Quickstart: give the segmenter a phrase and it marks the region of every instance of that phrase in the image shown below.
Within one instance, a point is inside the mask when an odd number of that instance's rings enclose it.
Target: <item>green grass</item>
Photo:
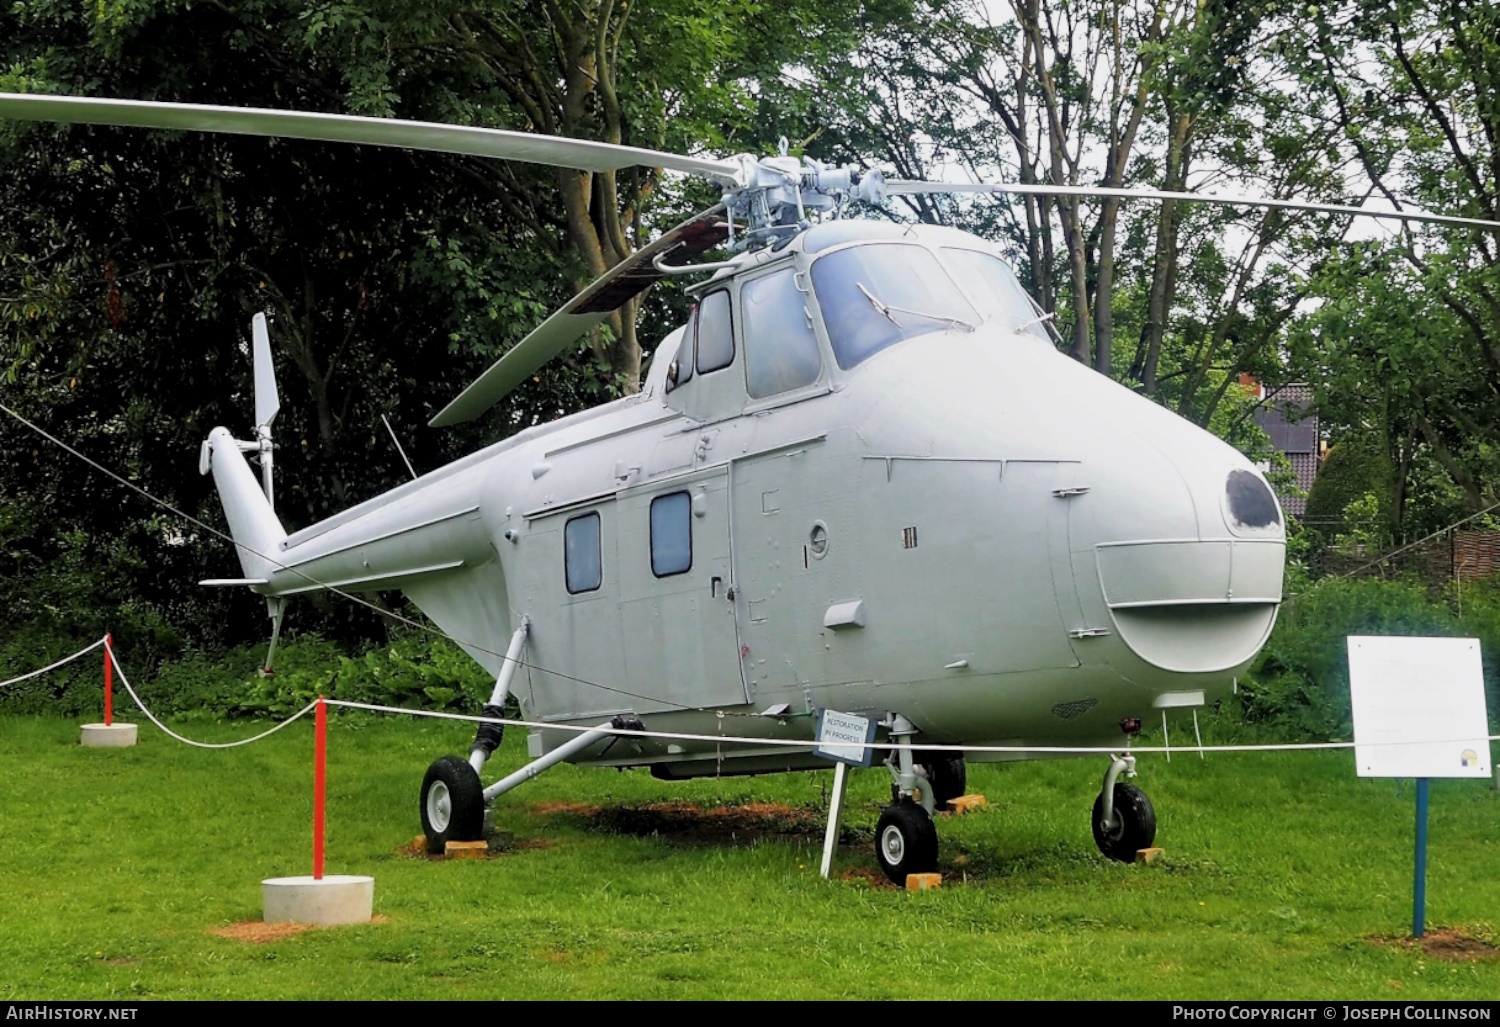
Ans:
[[[1154,798],[1167,860],[1151,867],[1110,864],[1095,852],[1087,822],[1103,759],[970,768],[971,789],[990,797],[987,811],[941,821],[943,889],[911,895],[838,873],[875,870],[869,840],[887,784],[883,771],[854,774],[847,823],[859,840],[840,849],[832,882],[816,876],[822,835],[814,828],[712,837],[665,824],[659,833],[621,831],[622,811],[651,802],[767,802],[817,810],[832,773],[666,784],[644,774],[561,767],[501,799],[498,818],[518,839],[517,851],[487,861],[433,862],[401,853],[417,832],[416,790],[426,764],[438,754],[467,751],[467,726],[339,716],[330,732],[328,872],[373,874],[378,922],[255,945],[215,936],[216,928],[261,917],[260,879],[309,872],[312,726],[302,722],[252,747],[216,752],[185,748],[145,724],[134,750],[83,750],[76,721],[0,717],[0,999],[259,998],[1258,998],[1491,999],[1500,993],[1500,961],[1452,964],[1371,937],[1399,938],[1410,929],[1413,803],[1411,783],[1355,779],[1349,753],[1143,757],[1138,782]],[[1500,896],[1499,796],[1483,782],[1433,784],[1428,922],[1492,940]],[[255,726],[193,724],[188,732],[218,741],[254,733]],[[519,731],[496,757],[507,770],[523,760]],[[545,807],[559,801],[603,806],[603,817]]]

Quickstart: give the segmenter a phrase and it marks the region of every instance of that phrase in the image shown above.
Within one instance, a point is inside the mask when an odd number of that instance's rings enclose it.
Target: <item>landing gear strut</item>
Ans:
[[[1100,794],[1095,800],[1092,816],[1093,837],[1101,853],[1118,862],[1133,862],[1138,851],[1151,846],[1156,834],[1156,818],[1152,804],[1143,791],[1135,785],[1117,780],[1122,772],[1129,776],[1135,776],[1135,758],[1115,756],[1106,774]]]
[[[893,803],[883,811],[877,825],[875,848],[878,862],[882,870],[893,883],[904,885],[909,874],[934,872],[937,868],[938,840],[932,816],[937,800],[935,787],[926,768],[920,769],[913,756],[911,740],[918,730],[904,717],[896,713],[890,721],[890,739],[898,745],[887,758],[886,763],[894,778]]]
[[[491,722],[481,722],[467,760],[457,756],[444,756],[430,765],[422,783],[419,803],[421,823],[429,854],[442,854],[448,841],[479,841],[483,836],[486,803],[493,797],[485,794],[479,774],[489,758],[502,743],[504,724],[492,722],[504,718],[504,705],[529,629],[529,618],[524,618],[513,635],[490,699],[480,713]]]
[[[952,800],[967,794],[966,765],[964,758],[949,751],[923,751],[914,754],[917,774],[927,780],[923,787],[930,786],[936,810],[945,811]]]

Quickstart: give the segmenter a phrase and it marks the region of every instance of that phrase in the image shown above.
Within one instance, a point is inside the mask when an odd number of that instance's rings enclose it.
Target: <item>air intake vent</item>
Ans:
[[[1054,704],[1051,708],[1052,714],[1060,719],[1069,720],[1081,716],[1097,705],[1098,700],[1093,698],[1088,698],[1070,702]]]

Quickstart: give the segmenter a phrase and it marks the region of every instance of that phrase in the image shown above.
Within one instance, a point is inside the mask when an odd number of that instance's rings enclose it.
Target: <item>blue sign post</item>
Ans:
[[[1416,784],[1415,858],[1414,877],[1414,903],[1412,936],[1419,939],[1423,936],[1425,928],[1425,881],[1428,814],[1429,778],[1418,778]]]

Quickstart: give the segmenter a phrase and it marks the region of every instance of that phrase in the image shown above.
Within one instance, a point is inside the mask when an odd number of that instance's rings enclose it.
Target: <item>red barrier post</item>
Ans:
[[[106,726],[112,726],[112,658],[111,653],[112,637],[108,632],[105,637],[104,658],[104,722]]]
[[[313,878],[320,881],[323,877],[324,861],[324,845],[327,710],[326,703],[320,694],[315,711],[314,817],[313,834]]]

